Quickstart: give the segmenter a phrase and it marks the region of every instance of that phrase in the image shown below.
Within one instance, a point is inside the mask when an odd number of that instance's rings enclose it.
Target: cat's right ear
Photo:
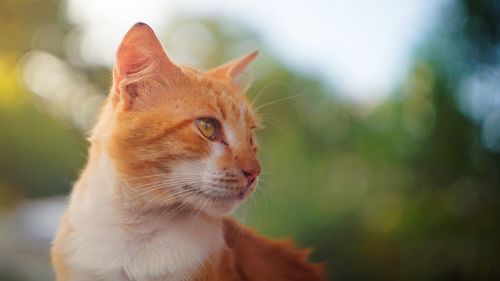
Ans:
[[[241,88],[241,86],[237,81],[238,78],[258,55],[258,51],[256,50],[243,56],[226,63],[213,69],[208,71],[207,74],[211,76],[226,82],[231,85]]]
[[[147,24],[141,23],[136,23],[127,33],[119,46],[116,57],[116,64],[113,73],[113,104],[123,103],[123,109],[130,109],[136,104],[146,104],[156,99],[153,95],[160,93],[140,91],[148,83],[160,81],[166,77],[181,74],[180,70],[168,57],[164,51],[162,46],[152,29]]]

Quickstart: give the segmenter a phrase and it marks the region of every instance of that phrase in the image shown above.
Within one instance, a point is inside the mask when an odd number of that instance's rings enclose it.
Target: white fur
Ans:
[[[113,201],[113,191],[118,183],[115,172],[106,154],[100,153],[97,165],[90,166],[93,170],[86,171],[78,189],[83,194],[73,194],[69,209],[69,223],[71,231],[65,242],[64,252],[67,257],[70,270],[72,276],[71,281],[84,280],[121,281],[151,281],[155,280],[172,281],[186,280],[192,273],[196,272],[205,259],[223,246],[223,236],[220,228],[195,218],[141,217],[139,222],[133,226],[123,227],[127,219]]]
[[[241,128],[244,128],[245,126],[245,120],[246,108],[245,104],[242,104],[240,105],[239,118]]]
[[[224,132],[228,141],[228,144],[233,147],[237,147],[241,144],[240,143],[241,140],[236,137],[238,136],[234,133],[238,128],[231,128],[228,124],[224,124]],[[239,120],[238,124],[239,129],[244,129],[246,125],[245,120],[245,116],[247,109],[245,105],[246,104],[243,104],[239,106]]]
[[[228,143],[230,146],[237,147],[237,140],[236,135],[231,127],[227,125],[224,125],[224,132],[227,139]]]
[[[192,187],[207,194],[222,194],[227,193],[227,189],[220,187],[214,187],[219,183],[215,180],[222,177],[224,173],[217,163],[226,148],[224,144],[217,142],[212,142],[212,153],[206,159],[200,160],[191,160],[178,163],[172,170],[172,174],[184,179],[189,177],[190,183],[185,182]],[[231,212],[237,207],[238,203],[237,201],[221,203],[223,202],[216,203],[204,196],[200,195],[194,195],[184,200],[202,210],[207,214],[217,217]],[[177,190],[177,192],[181,192],[181,190]]]

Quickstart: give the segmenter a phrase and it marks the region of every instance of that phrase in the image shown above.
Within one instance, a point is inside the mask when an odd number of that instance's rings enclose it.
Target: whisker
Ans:
[[[257,95],[252,99],[251,103],[252,107],[253,107],[255,103],[262,94],[271,87],[275,85],[277,85],[281,84],[285,86],[286,87],[288,87],[288,84],[286,82],[282,81],[274,81],[261,89]]]
[[[306,95],[308,93],[302,93],[304,94],[299,94],[287,97],[286,97],[272,101],[265,103],[259,106],[254,109],[257,113],[258,111],[258,110],[274,104],[285,101],[292,99],[297,97]]]
[[[155,196],[151,199],[138,210],[132,217],[129,222],[130,223],[131,223],[137,219],[137,218],[143,214],[143,210],[152,202],[162,195],[161,193]]]
[[[144,204],[135,214],[131,219],[130,222],[132,222],[139,217],[153,208],[157,206],[161,203],[165,203],[165,204],[173,202],[177,199],[173,198],[182,194],[188,194],[193,192],[190,190],[184,190],[174,193],[168,193],[167,190],[163,190],[165,191],[162,191]],[[165,195],[170,195],[170,196],[167,201],[162,197]]]
[[[272,118],[268,116],[263,116],[265,117],[261,117],[261,119],[264,123],[264,129],[268,123],[269,124],[272,125],[278,129],[283,133],[287,132],[288,131],[284,128],[284,124],[278,120],[276,119],[272,119]]]
[[[124,192],[124,195],[128,196],[129,195],[146,190],[146,192],[151,191],[153,191],[150,189],[160,189],[166,187],[170,185],[178,184],[182,185],[188,185],[197,182],[190,178],[186,177],[185,179],[171,179],[161,180],[150,183],[143,185],[131,187],[132,190],[131,190]],[[190,181],[186,180],[186,179],[190,179],[192,180]]]

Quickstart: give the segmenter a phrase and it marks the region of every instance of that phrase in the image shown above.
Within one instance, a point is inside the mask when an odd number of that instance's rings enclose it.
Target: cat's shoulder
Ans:
[[[226,218],[223,220],[224,232],[224,236],[227,246],[232,252],[236,269],[242,276],[246,280],[305,281],[326,280],[323,271],[323,265],[309,262],[308,258],[310,251],[309,249],[300,249],[296,248],[291,240],[272,240],[259,235],[250,229],[240,224],[232,218]]]

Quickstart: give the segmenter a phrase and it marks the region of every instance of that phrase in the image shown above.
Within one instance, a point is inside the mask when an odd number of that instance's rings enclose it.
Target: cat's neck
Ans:
[[[118,195],[120,182],[107,155],[99,150],[98,146],[92,145],[89,162],[73,192],[69,209],[69,219],[73,233],[73,240],[76,244],[70,247],[74,261],[84,267],[105,272],[126,272],[132,280],[148,280],[153,276],[168,277],[168,280],[181,280],[197,271],[207,261],[208,257],[216,255],[224,246],[222,225],[220,220],[186,214],[153,211],[134,218],[137,213],[127,202],[123,202]]]

